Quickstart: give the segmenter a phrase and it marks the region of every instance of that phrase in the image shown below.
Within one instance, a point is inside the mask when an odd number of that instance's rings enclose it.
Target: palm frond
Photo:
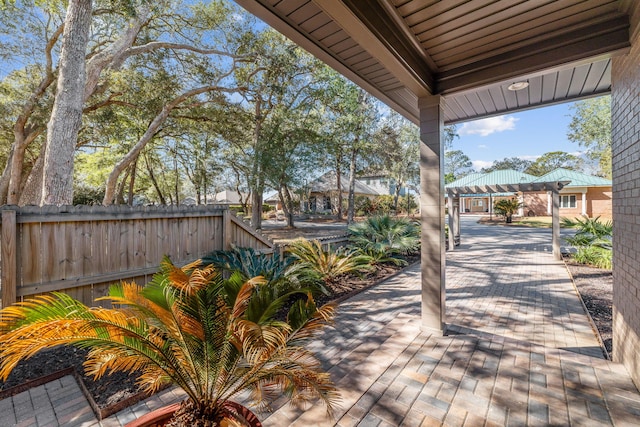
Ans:
[[[241,391],[251,389],[258,400],[270,396],[270,390],[276,388],[298,402],[320,397],[330,408],[335,402],[335,388],[313,355],[299,346],[331,321],[334,311],[333,306],[316,307],[313,297],[318,287],[303,286],[285,275],[273,280],[260,276],[244,277],[242,272],[234,272],[226,280],[219,269],[197,262],[178,268],[165,258],[158,274],[144,288],[131,282],[110,286],[109,295],[99,300],[110,301],[114,308],[88,307],[63,294],[40,296],[3,309],[0,313],[0,377],[5,378],[18,362],[35,354],[40,350],[60,345],[76,345],[90,349],[85,366],[87,372],[97,377],[113,371],[142,372],[137,382],[148,391],[156,391],[165,384],[173,383],[182,388],[201,413],[218,413],[215,409]],[[300,298],[290,311],[287,321],[277,320],[275,314],[291,296]]]

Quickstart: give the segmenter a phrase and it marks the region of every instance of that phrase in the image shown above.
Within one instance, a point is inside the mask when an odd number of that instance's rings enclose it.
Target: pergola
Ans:
[[[422,327],[436,333],[445,332],[445,279],[443,137],[444,125],[612,93],[614,257],[614,356],[627,366],[636,382],[640,384],[640,319],[637,315],[640,299],[638,248],[640,225],[637,221],[640,162],[640,1],[633,0],[235,0],[242,6],[412,121],[419,125],[422,143],[420,148],[422,249]]]
[[[552,249],[554,258],[561,261],[562,257],[560,249],[560,226],[559,203],[559,191],[571,181],[560,181],[556,182],[540,182],[520,184],[473,185],[460,187],[447,188],[448,207],[449,211],[448,219],[449,221],[449,249],[454,250],[457,242],[459,245],[460,229],[460,195],[467,194],[486,194],[507,193],[511,192],[518,193],[522,192],[545,191],[551,192],[552,196]]]

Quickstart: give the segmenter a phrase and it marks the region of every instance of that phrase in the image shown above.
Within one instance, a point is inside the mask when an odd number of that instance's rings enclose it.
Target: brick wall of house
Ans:
[[[547,192],[539,192],[533,193],[528,192],[524,194],[523,200],[525,206],[524,210],[524,214],[528,216],[528,212],[533,212],[534,216],[547,216]]]
[[[592,218],[600,216],[603,219],[612,219],[612,189],[608,187],[590,187],[587,192],[587,215]]]
[[[587,201],[586,214],[591,218],[599,216],[603,219],[612,219],[612,192],[610,187],[592,187],[587,190]],[[525,215],[531,210],[537,216],[546,216],[548,211],[547,208],[548,200],[546,192],[539,192],[535,193],[524,193]],[[560,208],[560,216],[570,218],[582,216],[582,192],[574,193],[568,192],[561,195],[575,195],[576,199],[576,208]]]
[[[637,385],[640,384],[640,223],[637,219],[640,214],[640,24],[640,2],[628,2],[632,18],[631,20],[632,48],[628,54],[614,58],[612,69],[612,144],[614,245],[613,262],[613,355],[614,359],[624,364]]]

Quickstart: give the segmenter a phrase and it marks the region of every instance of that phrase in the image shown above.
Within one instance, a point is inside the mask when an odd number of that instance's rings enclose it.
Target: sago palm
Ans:
[[[369,257],[360,254],[339,249],[337,250],[323,249],[322,245],[318,240],[296,239],[289,245],[287,249],[290,255],[297,260],[298,267],[302,267],[302,271],[310,271],[319,277],[328,287],[334,291],[340,291],[345,289],[340,285],[338,279],[343,275],[369,269]]]
[[[333,318],[333,306],[316,307],[310,290],[292,290],[284,280],[272,286],[259,276],[245,281],[238,273],[225,280],[214,267],[202,267],[199,262],[178,268],[165,259],[160,271],[146,287],[131,283],[111,286],[109,296],[99,299],[112,302],[114,308],[88,307],[66,295],[58,293],[38,297],[3,309],[0,313],[0,376],[5,379],[16,364],[43,349],[69,344],[89,348],[85,371],[98,377],[109,371],[142,372],[137,382],[151,393],[166,384],[175,384],[186,392],[189,401],[177,414],[185,425],[214,425],[229,415],[225,410],[225,402],[246,390],[253,405],[264,407],[275,392],[282,392],[296,402],[320,397],[330,411],[338,396],[328,374],[321,371],[319,362],[303,344]],[[286,321],[275,320],[274,315],[291,296],[302,292],[308,297],[297,301],[289,310]]]

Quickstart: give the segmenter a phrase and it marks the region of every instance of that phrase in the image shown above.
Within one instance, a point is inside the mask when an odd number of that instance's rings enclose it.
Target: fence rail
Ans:
[[[4,206],[2,212],[0,255],[2,306],[7,305],[23,298],[54,291],[65,292],[86,304],[92,304],[95,298],[105,295],[110,284],[122,280],[144,282],[154,273],[165,255],[178,265],[193,261],[214,250],[229,249],[231,244],[244,247],[250,247],[265,253],[272,253],[275,247],[271,241],[238,218],[225,207],[208,205],[191,207],[155,207],[131,208],[126,206],[96,207],[26,207]]]

